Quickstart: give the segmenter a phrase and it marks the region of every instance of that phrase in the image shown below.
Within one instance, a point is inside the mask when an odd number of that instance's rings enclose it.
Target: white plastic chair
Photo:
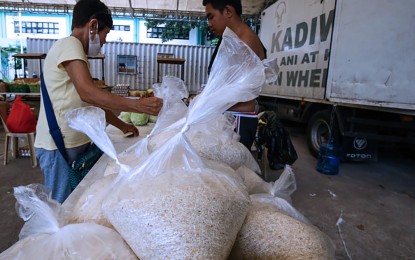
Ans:
[[[17,158],[18,156],[18,138],[26,138],[28,142],[30,151],[30,155],[33,168],[37,167],[37,160],[36,158],[34,146],[35,132],[27,133],[13,133],[8,130],[6,123],[7,118],[7,114],[3,113],[2,112],[0,108],[0,118],[2,122],[5,132],[5,137],[4,160],[4,165],[8,165],[7,164],[9,160],[9,147],[11,146],[13,147],[12,154],[13,158]]]

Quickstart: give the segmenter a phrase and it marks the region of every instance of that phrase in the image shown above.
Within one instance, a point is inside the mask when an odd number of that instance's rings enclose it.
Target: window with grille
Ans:
[[[147,31],[147,38],[162,38],[162,36],[163,28],[161,27],[151,27],[153,28],[148,28]]]
[[[162,38],[162,34],[165,29],[164,27],[153,27],[147,29],[147,38]],[[186,33],[175,32],[174,39],[178,39],[189,40],[189,34],[188,32]]]
[[[130,31],[130,25],[114,25],[112,29],[112,30],[119,31]]]
[[[59,23],[55,22],[37,22],[23,21],[22,24],[22,33],[39,34],[59,34]],[[14,24],[14,32],[16,33],[20,33],[19,22],[20,21],[15,21]]]

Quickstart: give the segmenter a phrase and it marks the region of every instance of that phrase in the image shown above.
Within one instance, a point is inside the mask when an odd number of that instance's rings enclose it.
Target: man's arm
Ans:
[[[62,63],[72,81],[81,99],[85,102],[106,109],[110,109],[123,111],[145,113],[157,116],[162,106],[162,100],[158,98],[154,97],[135,99],[128,99],[105,91],[94,86],[92,78],[86,63],[81,60],[73,60]]]
[[[239,36],[242,41],[248,45],[251,49],[261,60],[265,59],[265,54],[264,49],[261,42],[255,32],[254,32],[246,25],[249,28],[246,28],[246,32]],[[256,110],[256,100],[249,100],[251,101],[237,103],[229,109],[229,111],[244,112],[255,112]]]
[[[124,134],[130,132],[134,133],[133,134],[133,136],[138,136],[139,134],[139,132],[137,128],[133,125],[127,123],[118,118],[112,111],[105,109],[104,108],[106,119],[106,121],[110,124],[116,127],[121,130]]]
[[[256,101],[254,100],[249,100],[251,101],[244,102],[240,102],[236,104],[230,108],[229,107],[228,111],[241,112],[255,112],[256,110]]]
[[[246,32],[239,36],[242,41],[249,46],[254,53],[262,60],[266,58],[264,48],[257,34],[251,29],[246,25],[248,27],[246,31]]]

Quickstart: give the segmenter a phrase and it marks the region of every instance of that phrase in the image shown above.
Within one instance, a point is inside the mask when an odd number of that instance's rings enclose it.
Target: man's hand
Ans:
[[[104,108],[106,119],[106,121],[110,124],[114,126],[120,130],[125,134],[130,133],[128,136],[130,137],[134,136],[135,137],[139,135],[139,131],[138,130],[135,126],[127,123],[123,121],[114,114],[111,110],[105,109]]]
[[[141,98],[137,100],[137,110],[141,112],[141,113],[145,113],[157,116],[160,111],[163,105],[163,100],[159,98],[155,97],[149,97],[147,98]]]
[[[120,130],[125,134],[129,133],[128,134],[127,137],[135,137],[139,136],[139,131],[135,126],[130,124],[124,123],[124,125],[120,127]]]

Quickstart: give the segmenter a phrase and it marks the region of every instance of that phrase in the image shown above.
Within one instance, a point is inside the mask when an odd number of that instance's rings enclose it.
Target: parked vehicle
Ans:
[[[280,0],[264,10],[261,17],[260,37],[268,51],[268,58],[277,58],[280,69],[278,81],[264,87],[258,101],[267,110],[274,110],[280,118],[306,123],[309,150],[314,156],[318,155],[320,145],[332,136],[343,147],[343,160],[377,160],[377,145],[379,141],[385,141],[415,144],[415,35],[414,31],[415,21],[415,1],[411,0],[391,1],[379,0],[375,2],[368,0]]]

